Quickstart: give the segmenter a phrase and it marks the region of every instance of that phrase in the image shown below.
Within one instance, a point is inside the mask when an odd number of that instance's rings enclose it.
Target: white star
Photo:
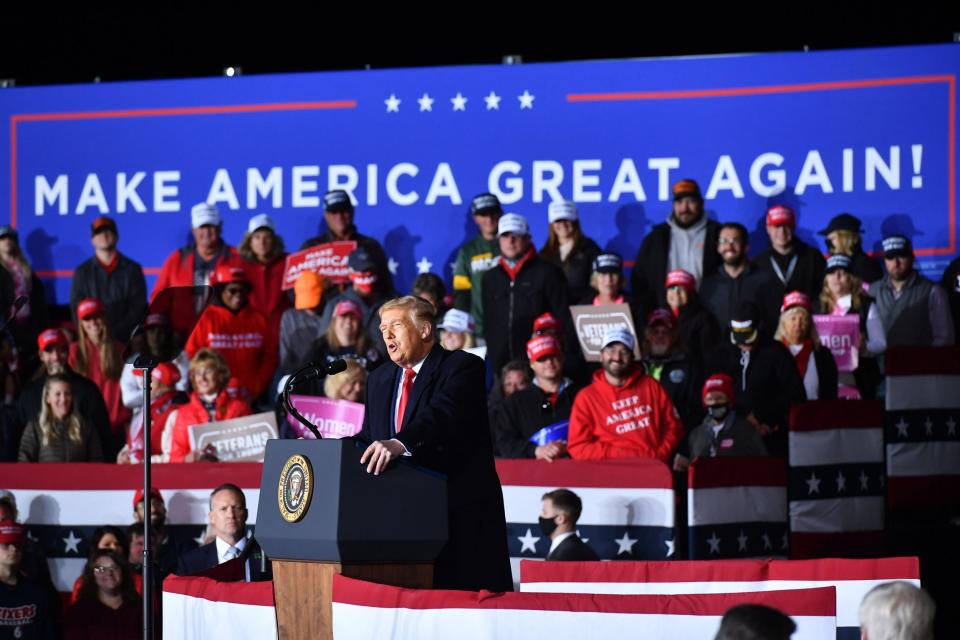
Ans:
[[[435,100],[431,98],[427,93],[424,93],[422,97],[417,99],[420,109],[419,107],[420,112],[429,111],[427,112],[432,112],[432,106]]]
[[[391,257],[388,260],[388,269],[391,274],[396,275],[399,263]]]
[[[516,538],[522,543],[521,554],[528,550],[533,553],[537,553],[536,544],[540,538],[533,536],[530,528],[527,528],[525,536]]]
[[[200,531],[199,535],[195,538],[193,540],[197,542],[198,546],[202,546],[204,544],[206,536],[206,532],[205,528]]]
[[[419,274],[429,273],[433,265],[425,256],[417,263],[418,273]]]
[[[946,421],[947,429],[947,436],[956,436],[956,423],[952,416]]]
[[[738,551],[747,551],[747,542],[748,538],[741,529],[740,534],[737,538],[738,544]]]
[[[589,539],[582,536],[579,530],[577,530],[576,533],[577,537],[578,537],[585,543],[589,542]]]
[[[448,264],[448,265],[451,271],[454,272],[456,271],[456,263],[454,262],[452,262]]]
[[[491,91],[489,95],[484,97],[486,104],[486,110],[499,110],[499,104],[502,98],[496,95],[494,91]]]
[[[845,491],[845,487],[846,481],[844,476],[841,471],[839,471],[836,479],[837,485],[837,493]]]
[[[868,490],[868,476],[866,475],[864,470],[862,470],[859,479],[862,491]]]
[[[783,549],[787,549],[788,547],[788,535],[786,532],[783,534],[781,548]]]
[[[523,94],[517,97],[520,103],[520,109],[532,109],[535,96],[530,94],[528,90],[525,90]]]
[[[709,551],[711,554],[720,552],[719,547],[721,539],[717,537],[715,531],[713,531],[711,537],[707,539],[710,548]]]
[[[78,544],[83,540],[80,538],[76,538],[72,530],[70,530],[67,538],[63,538],[65,545],[65,554],[70,552],[79,553],[78,548]]]
[[[666,547],[667,545],[667,550],[666,557],[670,557],[674,555],[675,551],[675,540],[671,539],[665,541]]]
[[[620,539],[613,539],[618,544],[619,548],[617,554],[618,555],[624,553],[632,554],[632,547],[637,541],[637,539],[633,539],[629,537],[628,532],[625,531],[624,536]]]
[[[924,423],[925,431],[927,436],[933,436],[933,423],[931,419],[927,416]]]
[[[772,549],[772,544],[770,540],[769,535],[765,532],[762,536],[763,543],[763,547],[765,550],[768,549]]]
[[[453,111],[465,111],[466,105],[468,99],[462,95],[459,91],[456,96],[453,98],[451,100],[453,107]]]
[[[895,425],[897,429],[899,437],[908,437],[908,429],[909,425],[904,419],[901,415],[900,421]]]
[[[819,494],[819,485],[821,481],[816,477],[815,473],[811,472],[811,478],[805,481],[808,486],[808,495],[815,493]]]
[[[399,112],[399,106],[402,101],[395,96],[396,95],[391,93],[388,99],[384,101],[386,105],[386,112]]]

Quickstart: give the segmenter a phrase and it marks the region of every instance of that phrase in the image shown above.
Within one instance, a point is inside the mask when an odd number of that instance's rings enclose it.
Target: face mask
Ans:
[[[728,409],[728,403],[721,403],[707,406],[707,412],[709,416],[715,420],[721,420],[727,415]]]
[[[555,521],[556,515],[552,518],[546,518],[541,516],[539,519],[539,525],[541,530],[545,535],[549,537],[556,529],[558,525]]]

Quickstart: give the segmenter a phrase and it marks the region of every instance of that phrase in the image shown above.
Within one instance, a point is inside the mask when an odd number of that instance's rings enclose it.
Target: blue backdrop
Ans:
[[[840,211],[852,212],[864,221],[868,249],[893,230],[913,236],[924,270],[936,276],[957,253],[954,223],[956,170],[955,78],[960,66],[960,46],[947,45],[854,51],[301,74],[10,89],[0,91],[0,148],[0,200],[35,268],[65,302],[72,268],[91,255],[89,222],[102,213],[117,217],[121,250],[143,264],[151,280],[167,254],[188,240],[190,206],[204,200],[217,201],[225,220],[224,235],[232,245],[239,242],[253,213],[272,214],[290,249],[323,225],[319,199],[327,188],[346,185],[356,199],[359,230],[379,239],[396,265],[396,280],[404,290],[421,269],[449,275],[457,246],[477,232],[466,212],[472,195],[489,189],[501,195],[507,209],[528,215],[538,247],[546,239],[546,204],[556,196],[577,201],[586,234],[632,260],[644,234],[669,213],[668,184],[684,176],[699,180],[712,218],[743,221],[751,231],[752,254],[768,244],[761,217],[769,204],[783,201],[798,211],[800,237],[823,246],[814,232]]]

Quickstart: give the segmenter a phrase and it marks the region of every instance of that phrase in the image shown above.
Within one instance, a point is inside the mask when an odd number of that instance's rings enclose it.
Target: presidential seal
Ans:
[[[311,499],[313,486],[313,476],[312,469],[308,461],[304,456],[298,454],[290,457],[284,465],[281,471],[278,486],[278,506],[281,514],[285,521],[293,523],[298,521],[305,515]]]

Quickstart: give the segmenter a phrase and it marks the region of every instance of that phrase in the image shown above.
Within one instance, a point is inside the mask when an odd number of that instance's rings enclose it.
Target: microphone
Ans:
[[[319,366],[314,363],[309,364],[308,372],[302,378],[298,378],[296,382],[303,382],[324,377],[324,376],[337,374],[346,370],[347,366],[346,362],[342,357],[325,365]]]

